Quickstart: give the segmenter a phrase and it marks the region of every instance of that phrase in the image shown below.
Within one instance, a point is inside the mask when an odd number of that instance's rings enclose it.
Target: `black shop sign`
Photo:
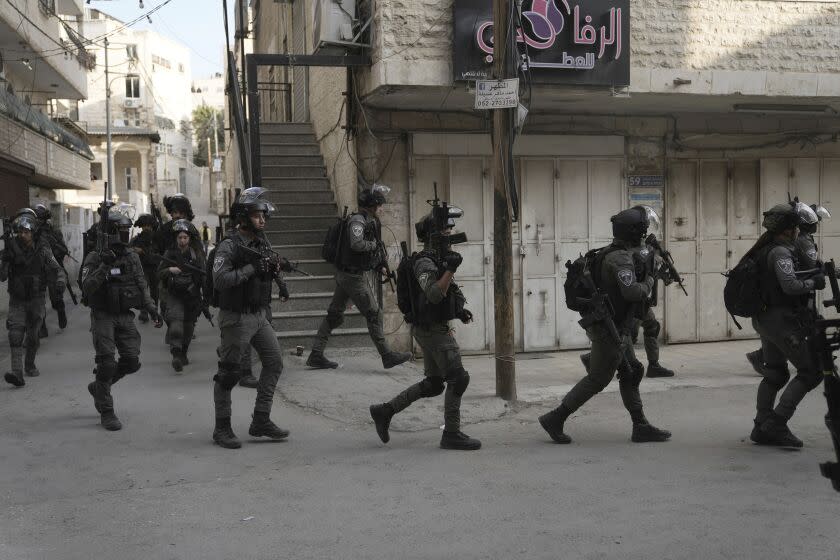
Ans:
[[[517,43],[521,53],[527,53],[534,83],[615,86],[628,86],[630,77],[630,49],[629,0],[523,0],[521,26],[517,25]],[[493,64],[493,27],[492,0],[454,0],[454,79],[458,81],[490,78]]]

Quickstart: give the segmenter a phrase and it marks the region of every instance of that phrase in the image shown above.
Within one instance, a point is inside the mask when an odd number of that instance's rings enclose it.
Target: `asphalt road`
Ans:
[[[484,449],[473,453],[438,450],[439,429],[395,433],[389,446],[381,445],[371,425],[335,420],[277,397],[273,419],[293,432],[288,442],[257,442],[246,435],[255,393],[238,387],[234,392],[234,429],[244,441],[242,450],[230,451],[211,445],[215,335],[206,325],[200,328],[190,365],[180,377],[171,371],[161,332],[143,325],[143,368],[114,387],[115,406],[125,428],[116,434],[103,431],[86,389],[93,361],[86,314],[78,309],[71,316],[71,328],[46,340],[38,362],[42,375],[20,390],[0,386],[0,500],[0,559],[68,559],[455,558],[790,559],[837,559],[840,497],[819,474],[818,464],[833,454],[823,421],[824,405],[820,390],[806,398],[791,427],[807,444],[800,452],[757,447],[748,442],[755,387],[681,388],[644,394],[650,421],[674,431],[674,440],[664,444],[631,444],[628,419],[615,392],[597,397],[566,425],[576,443],[565,447],[552,444],[534,420],[547,406],[525,405],[497,420],[467,426],[464,431],[483,440]]]

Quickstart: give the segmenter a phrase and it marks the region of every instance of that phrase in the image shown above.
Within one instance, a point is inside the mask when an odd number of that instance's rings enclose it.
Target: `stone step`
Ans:
[[[300,260],[315,260],[320,259],[321,255],[322,243],[318,243],[316,244],[288,245],[273,246],[273,249],[286,258],[293,261]]]
[[[371,348],[373,344],[366,328],[340,328],[332,331],[326,354],[329,358],[329,348]],[[300,331],[290,331],[276,332],[281,346],[285,349],[291,349],[299,345],[304,348],[304,356],[308,356],[312,344],[317,331],[315,330],[304,330]]]
[[[285,122],[260,122],[260,133],[276,133],[280,132],[289,133],[315,133],[311,122],[297,122],[293,123]]]
[[[315,156],[320,155],[320,146],[316,143],[263,143],[260,147],[260,152],[261,156]]]
[[[271,155],[261,154],[261,165],[263,169],[270,166],[325,166],[322,155]]]
[[[310,144],[316,142],[316,137],[313,132],[297,132],[297,133],[288,131],[284,132],[260,132],[260,145],[269,144]]]
[[[276,331],[282,332],[308,330],[315,332],[320,326],[327,313],[326,309],[314,311],[285,311],[272,314],[272,322]],[[356,309],[345,311],[344,320],[341,327],[348,328],[366,328],[366,319]]]
[[[301,269],[313,276],[326,276],[335,274],[335,267],[331,264],[319,258],[314,259],[290,259]]]
[[[319,293],[328,292],[332,293],[336,286],[334,275],[324,276],[313,276],[309,277],[297,276],[287,276],[285,278],[290,294],[307,293]]]
[[[309,293],[292,293],[290,299],[286,302],[281,302],[277,293],[272,297],[272,312],[295,311],[323,311],[327,309],[332,299],[333,292],[313,292]]]
[[[267,165],[263,164],[261,167],[262,175],[265,179],[290,178],[326,178],[326,168],[322,165]]]
[[[267,232],[283,231],[291,231],[310,230],[314,229],[326,231],[331,226],[337,222],[338,218],[334,215],[309,216],[293,215],[284,215],[272,216],[271,220],[267,222],[266,229]]]
[[[308,190],[293,190],[285,191],[269,190],[268,197],[271,202],[278,206],[299,203],[334,203],[334,193],[330,190]],[[278,209],[282,211],[283,207]]]
[[[289,203],[281,204],[277,209],[277,215],[288,216],[308,216],[319,217],[328,216],[336,220],[337,208],[334,202],[323,203],[319,202],[298,202],[296,203]]]
[[[289,245],[314,244],[323,244],[327,231],[327,228],[320,229],[312,229],[293,231],[266,230],[266,234],[272,246]],[[272,225],[273,219],[268,222],[268,225]]]
[[[286,177],[263,177],[261,186],[269,190],[284,191],[323,191],[332,193],[330,186],[329,179],[325,177],[298,178]]]

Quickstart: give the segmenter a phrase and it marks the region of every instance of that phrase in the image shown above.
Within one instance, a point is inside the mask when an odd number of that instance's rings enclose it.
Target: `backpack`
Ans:
[[[340,253],[340,246],[347,223],[348,216],[346,207],[345,206],[344,215],[340,219],[329,228],[326,235],[322,246],[321,255],[322,259],[331,264],[336,264]]]
[[[772,244],[753,253],[747,253],[734,268],[725,273],[726,281],[724,288],[724,303],[727,311],[733,316],[733,320],[738,328],[742,328],[734,316],[752,318],[765,308],[765,304],[761,297],[760,277],[761,273],[761,261],[767,257],[768,251]]]
[[[404,252],[396,271],[397,278],[396,283],[397,303],[399,310],[404,314],[405,322],[411,324],[414,320],[414,295],[420,288],[413,272],[414,264],[417,253],[407,256]]]
[[[573,261],[569,259],[566,263],[567,276],[564,282],[564,289],[566,305],[569,310],[584,314],[588,311],[587,305],[580,300],[589,299],[592,295],[583,283],[583,276],[587,270],[591,272],[592,280],[597,285],[600,280],[600,274],[601,266],[605,257],[619,247],[610,246],[589,250],[585,255],[581,255]]]

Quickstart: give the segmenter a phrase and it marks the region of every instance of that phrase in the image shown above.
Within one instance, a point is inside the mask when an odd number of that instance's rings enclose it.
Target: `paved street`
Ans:
[[[840,497],[819,474],[817,464],[833,455],[823,420],[825,406],[821,391],[811,393],[790,425],[807,445],[798,452],[757,447],[748,442],[756,379],[742,358],[755,341],[665,347],[662,362],[679,370],[675,380],[642,382],[649,419],[675,433],[671,443],[638,445],[629,442],[629,421],[613,384],[566,424],[575,444],[554,446],[535,422],[581,374],[576,353],[525,356],[517,362],[521,402],[509,408],[492,396],[492,359],[475,357],[465,360],[473,380],[465,401],[466,432],[483,440],[484,449],[473,453],[439,451],[442,398],[410,409],[395,420],[391,444],[381,445],[366,414],[368,403],[389,398],[421,374],[416,364],[384,372],[370,355],[331,353],[345,365],[335,372],[305,371],[300,357],[288,356],[272,418],[293,433],[287,443],[256,442],[246,436],[255,392],[238,387],[234,392],[234,430],[245,441],[241,451],[228,451],[212,445],[211,377],[215,369],[217,336],[202,318],[190,365],[180,377],[172,372],[160,331],[143,324],[143,369],[114,388],[116,409],[125,426],[122,432],[104,432],[86,389],[93,360],[85,310],[77,307],[70,316],[70,329],[59,333],[54,324],[38,358],[42,375],[20,390],[0,386],[1,449],[0,478],[0,560],[34,559],[481,558],[764,559],[836,559]]]

